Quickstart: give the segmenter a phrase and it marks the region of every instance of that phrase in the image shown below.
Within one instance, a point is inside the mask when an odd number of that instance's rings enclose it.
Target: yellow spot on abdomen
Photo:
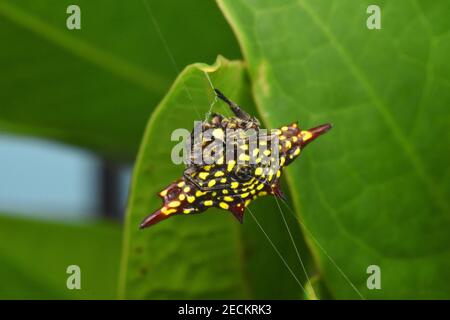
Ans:
[[[249,155],[248,155],[244,153],[243,153],[241,154],[240,154],[238,159],[241,161],[249,161],[250,159]]]
[[[200,179],[204,180],[208,177],[209,173],[207,172],[200,172],[199,175]]]
[[[207,206],[212,206],[213,205],[213,201],[212,200],[208,200],[204,202],[204,205]]]
[[[229,205],[227,203],[221,202],[220,201],[219,206],[224,209],[228,209],[229,207]]]
[[[230,160],[227,165],[227,171],[230,172],[232,171],[236,163],[234,160]]]
[[[215,138],[223,140],[224,136],[224,133],[222,129],[221,129],[218,128],[213,130],[212,134]]]
[[[166,215],[168,215],[176,212],[176,209],[168,209],[164,207],[162,210],[161,208],[161,212]]]
[[[206,194],[207,193],[198,190],[198,192],[197,190],[195,196],[198,197],[199,197]]]
[[[209,180],[208,187],[212,187],[216,184],[216,180],[211,180],[210,182]]]
[[[239,149],[246,151],[244,150],[248,150],[248,148],[249,148],[247,144],[243,144],[242,145],[241,144],[239,148],[241,148]]]
[[[312,133],[308,131],[301,131],[301,133],[303,141],[307,141],[308,140],[312,137]]]
[[[178,201],[173,201],[169,203],[168,206],[172,208],[174,208],[180,206],[181,203]]]

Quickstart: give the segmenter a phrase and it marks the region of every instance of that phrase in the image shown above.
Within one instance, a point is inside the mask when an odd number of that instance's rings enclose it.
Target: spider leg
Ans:
[[[231,185],[230,183],[224,184],[214,187],[208,187],[200,186],[200,185],[193,177],[189,175],[189,173],[185,171],[185,173],[183,173],[184,178],[185,178],[190,182],[196,186],[199,190],[203,192],[210,191],[221,190],[226,189],[231,187]]]
[[[199,185],[197,181],[196,181],[185,171],[183,174],[184,178],[185,178],[190,182],[196,186],[200,191],[204,191],[202,186]]]
[[[227,183],[228,184],[223,184],[219,186],[212,187],[208,187],[204,188],[204,186],[202,191],[215,191],[219,190],[228,189],[231,187],[231,184]]]
[[[219,98],[229,105],[234,114],[239,118],[240,118],[246,121],[251,121],[253,120],[251,116],[247,113],[238,105],[233,102],[226,97],[222,92],[215,88],[214,90],[218,98]]]

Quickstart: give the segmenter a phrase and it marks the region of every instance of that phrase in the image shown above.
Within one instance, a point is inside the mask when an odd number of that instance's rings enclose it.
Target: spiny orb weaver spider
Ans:
[[[299,156],[302,149],[308,144],[331,128],[330,124],[321,125],[308,130],[301,130],[296,122],[278,129],[271,130],[269,135],[258,133],[262,130],[258,120],[247,113],[239,106],[227,98],[219,90],[215,89],[216,96],[228,104],[235,116],[228,118],[219,114],[212,114],[211,119],[203,121],[201,130],[211,130],[214,140],[205,140],[203,134],[193,148],[200,147],[200,153],[211,147],[213,141],[224,149],[233,151],[232,157],[226,157],[226,162],[222,151],[218,152],[214,149],[211,153],[216,157],[213,163],[204,161],[199,163],[191,156],[182,177],[161,191],[159,195],[163,200],[163,206],[143,220],[140,227],[144,228],[155,224],[171,216],[179,214],[192,214],[204,212],[211,207],[215,207],[230,211],[242,224],[245,207],[258,197],[273,195],[277,197],[283,197],[280,187],[280,178],[283,168],[291,163]],[[248,133],[252,131],[259,134],[255,144]],[[191,141],[196,139],[191,133]],[[237,150],[238,155],[234,156]]]

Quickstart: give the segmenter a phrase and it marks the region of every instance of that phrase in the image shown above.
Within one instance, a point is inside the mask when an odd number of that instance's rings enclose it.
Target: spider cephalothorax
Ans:
[[[214,113],[209,121],[204,121],[201,125],[201,134],[195,136],[192,132],[190,145],[195,151],[189,157],[188,164],[182,178],[174,182],[159,193],[164,203],[161,208],[146,218],[141,224],[141,228],[147,227],[176,214],[187,214],[200,213],[211,207],[221,208],[230,211],[242,224],[244,211],[251,201],[266,195],[283,196],[280,187],[280,178],[283,168],[288,165],[299,156],[302,149],[310,142],[331,128],[330,123],[307,130],[301,130],[296,123],[272,130],[268,133],[260,127],[259,121],[248,114],[237,105],[224,96],[220,91],[215,90],[218,97],[229,105],[235,116],[228,118]],[[207,139],[205,132],[210,132],[211,139]]]

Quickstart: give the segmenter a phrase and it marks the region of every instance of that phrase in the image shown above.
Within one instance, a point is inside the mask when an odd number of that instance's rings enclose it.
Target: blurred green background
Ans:
[[[0,299],[56,299],[287,298],[450,299],[449,143],[450,137],[449,1],[413,0],[384,1],[348,0],[170,0],[90,1],[40,0],[0,0],[0,285]],[[184,171],[170,162],[171,132],[178,127],[191,128],[194,120],[203,119],[214,99],[206,73],[215,85],[272,129],[297,120],[303,128],[331,121],[335,128],[311,145],[297,162],[288,168],[283,181],[288,203],[278,203],[272,198],[258,200],[250,208],[260,225],[247,212],[243,226],[219,209],[193,217],[177,217],[145,231],[137,230],[138,221],[161,205],[155,194]],[[81,266],[82,290],[66,289],[66,267],[72,264]],[[66,8],[73,3],[81,8],[81,30],[66,29]],[[381,8],[381,30],[367,29],[367,7],[373,3]],[[366,286],[369,265],[380,266],[382,289],[372,291]],[[265,232],[280,253],[280,257],[265,237]],[[215,103],[213,112],[224,111],[223,106]]]

